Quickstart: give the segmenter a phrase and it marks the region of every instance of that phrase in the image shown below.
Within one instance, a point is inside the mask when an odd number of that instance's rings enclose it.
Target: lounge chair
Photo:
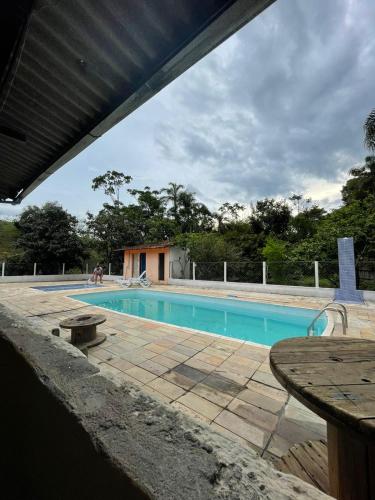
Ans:
[[[144,272],[138,277],[123,278],[116,280],[116,283],[120,284],[120,285],[125,287],[129,287],[133,285],[139,285],[145,288],[149,287],[152,283],[150,279],[146,277],[146,271],[142,271]]]

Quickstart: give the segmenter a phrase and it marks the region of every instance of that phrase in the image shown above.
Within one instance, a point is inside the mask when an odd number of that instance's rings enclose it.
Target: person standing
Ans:
[[[98,278],[99,278],[101,285],[103,282],[103,269],[100,264],[101,263],[97,263],[95,269],[94,267],[93,276],[93,280],[97,285]]]

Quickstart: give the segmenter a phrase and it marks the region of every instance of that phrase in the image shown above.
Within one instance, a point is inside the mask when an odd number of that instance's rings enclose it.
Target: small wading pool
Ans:
[[[125,290],[119,291],[74,295],[70,297],[95,306],[139,317],[179,326],[208,332],[270,346],[282,339],[291,337],[306,336],[307,328],[318,312],[314,310],[243,301],[236,299],[228,299],[205,297],[197,295],[139,290]],[[321,335],[327,325],[327,318],[325,314],[316,322],[315,335]]]
[[[75,284],[71,284],[69,285],[60,285],[40,286],[31,287],[34,289],[40,290],[48,292],[63,290],[72,290],[85,289],[100,288],[101,286],[102,285]]]

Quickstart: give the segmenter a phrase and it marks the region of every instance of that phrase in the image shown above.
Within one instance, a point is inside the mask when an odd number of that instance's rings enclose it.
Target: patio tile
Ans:
[[[182,354],[186,355],[190,357],[195,355],[196,353],[197,355],[198,350],[179,344],[178,344],[173,347],[173,350]]]
[[[217,356],[207,353],[203,352],[199,352],[199,353],[195,355],[193,359],[196,359],[202,361],[207,364],[213,365],[215,367],[221,365],[225,359],[226,358],[221,356]]]
[[[202,415],[210,420],[214,420],[219,414],[222,410],[222,408],[212,403],[191,392],[190,392],[180,397],[177,401],[178,402],[188,407],[198,413]]]
[[[121,371],[126,371],[130,369],[131,368],[135,367],[135,365],[126,360],[119,358],[115,358],[115,359],[108,361],[108,363],[116,368]]]
[[[291,420],[281,417],[281,418],[278,424],[276,433],[283,438],[288,441],[293,443],[297,443],[302,442],[307,440],[326,439],[326,434],[319,433],[315,432],[315,430],[310,428],[308,424],[303,424],[299,425]]]
[[[137,366],[126,371],[127,374],[145,384],[156,378],[156,375],[155,375],[148,371],[144,369]]]
[[[158,378],[148,383],[148,386],[166,396],[172,400],[176,399],[183,395],[186,392],[182,388],[161,378]]]
[[[250,380],[247,385],[247,388],[260,394],[266,396],[270,398],[275,399],[284,403],[288,400],[288,395],[286,391],[280,390],[262,383],[254,380]]]
[[[250,377],[236,373],[231,370],[228,368],[223,368],[223,365],[221,365],[215,369],[214,374],[225,378],[230,380],[235,383],[241,386],[246,386],[250,378]]]
[[[283,391],[285,391],[285,389],[283,388],[272,374],[262,372],[258,370],[254,374],[251,378],[253,380]]]
[[[200,421],[208,424],[210,423],[210,419],[202,415],[188,407],[182,404],[177,401],[172,401],[171,406],[187,415]]]
[[[212,365],[204,362],[197,359],[197,355],[183,362],[186,365],[195,368],[207,374],[211,373],[215,368],[216,367]]]
[[[181,363],[178,361],[176,361],[167,357],[163,355],[158,355],[152,360],[170,369],[174,368],[174,367],[179,365]]]
[[[158,376],[159,376],[165,373],[170,369],[166,367],[157,363],[152,360],[147,360],[142,363],[139,364],[139,366],[152,373]]]
[[[185,376],[178,373],[173,370],[171,370],[162,375],[162,378],[186,390],[190,390],[196,383],[195,381]]]
[[[214,421],[215,422],[211,422],[210,427],[212,430],[216,431],[231,440],[234,441],[238,442],[240,445],[249,450],[249,452],[256,454],[260,454],[261,453],[261,449],[250,442],[218,424]]]
[[[143,385],[142,390],[142,391],[151,396],[163,402],[168,404],[172,402],[172,399],[171,399],[163,394],[154,389],[153,389],[147,385]]]
[[[202,380],[206,378],[207,374],[199,370],[186,365],[187,364],[180,364],[174,368],[174,372],[176,372],[186,377],[187,377],[197,383],[201,382]]]
[[[278,421],[278,417],[272,413],[261,409],[251,404],[245,402],[236,398],[229,404],[228,409],[229,410],[245,419],[247,421],[272,433],[275,429]]]
[[[204,379],[204,385],[205,385],[219,392],[222,392],[228,394],[233,397],[237,396],[237,395],[243,388],[243,386],[215,372]]]
[[[173,350],[166,350],[163,354],[163,356],[165,356],[176,361],[178,361],[181,363],[185,361],[191,357]]]
[[[96,348],[98,349],[93,350],[95,349],[90,350],[90,354],[91,353],[97,358],[103,361],[107,361],[113,359],[115,356],[113,354],[106,350],[102,348]]]
[[[146,347],[147,349],[157,354],[160,354],[168,350],[168,347],[163,346],[153,343],[149,343]]]
[[[280,458],[288,452],[289,450],[293,445],[293,443],[287,440],[275,433],[272,436],[270,441],[267,447],[267,451]]]
[[[203,382],[198,384],[191,389],[192,392],[224,408],[232,401],[233,397],[230,395],[223,392],[218,391],[204,384],[204,380]]]
[[[225,428],[253,444],[259,448],[263,450],[267,443],[270,436],[270,433],[263,430],[256,426],[251,424],[240,417],[227,410],[223,410],[220,414],[215,420],[215,422]]]
[[[275,399],[269,397],[265,395],[255,391],[249,389],[245,389],[238,394],[237,398],[253,405],[264,410],[271,412],[275,414],[279,412],[284,406],[285,402]]]

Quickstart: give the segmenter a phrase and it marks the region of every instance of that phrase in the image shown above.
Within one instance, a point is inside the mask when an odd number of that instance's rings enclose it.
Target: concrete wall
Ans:
[[[168,284],[175,285],[181,285],[191,287],[198,287],[218,289],[223,289],[254,292],[261,293],[270,293],[292,295],[299,295],[313,297],[320,297],[329,299],[333,298],[334,293],[334,289],[328,288],[303,287],[297,286],[273,285],[268,285],[245,283],[214,281],[194,280],[170,279]]]
[[[177,279],[169,279],[169,284],[190,287],[198,287],[216,289],[234,290],[261,293],[270,293],[290,295],[311,297],[326,298],[330,300],[334,300],[335,289],[331,288],[321,288],[297,286],[275,285],[267,285],[246,283],[209,281],[199,280]],[[363,296],[365,301],[375,301],[375,291],[364,291]]]
[[[237,498],[251,500],[266,498],[291,499],[312,499],[329,498],[297,478],[279,473],[249,449],[245,449],[177,411],[147,396],[127,382],[117,385],[100,375],[97,368],[90,364],[80,352],[59,338],[44,334],[12,315],[0,305],[0,388],[2,400],[0,415],[0,464],[1,498],[15,500],[118,500],[123,499],[200,500]]]
[[[86,281],[91,278],[92,274],[63,274],[58,275],[40,275],[32,276],[34,275],[26,276],[8,276],[0,277],[0,283],[23,283],[34,282],[73,281]],[[113,281],[121,278],[121,276],[111,275],[104,275],[102,279],[109,281]]]

